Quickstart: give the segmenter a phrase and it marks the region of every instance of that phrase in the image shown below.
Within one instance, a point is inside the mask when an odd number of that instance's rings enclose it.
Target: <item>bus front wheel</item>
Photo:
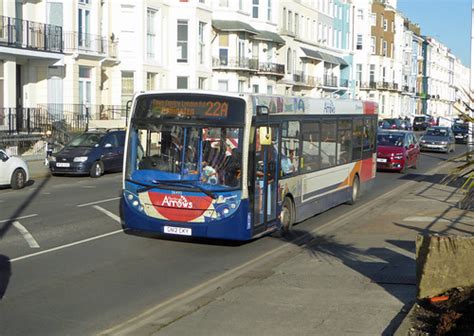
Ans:
[[[281,231],[283,234],[288,233],[291,231],[295,220],[295,214],[293,202],[290,197],[285,197],[285,198],[282,205],[281,218]]]
[[[360,187],[359,177],[356,175],[354,178],[352,185],[351,192],[351,197],[349,201],[347,203],[351,205],[355,204],[359,195],[359,191]]]

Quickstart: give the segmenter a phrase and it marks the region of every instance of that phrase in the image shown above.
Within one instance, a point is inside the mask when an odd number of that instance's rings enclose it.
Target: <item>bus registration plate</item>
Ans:
[[[192,231],[190,228],[174,227],[168,226],[164,226],[164,233],[179,235],[191,236],[192,235]]]

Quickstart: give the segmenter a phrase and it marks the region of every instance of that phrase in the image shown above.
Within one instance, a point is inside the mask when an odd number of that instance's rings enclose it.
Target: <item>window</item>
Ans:
[[[376,53],[376,39],[373,35],[371,38],[371,53],[374,54]]]
[[[228,92],[228,80],[218,80],[218,90],[222,92]]]
[[[222,7],[226,7],[226,9],[229,5],[229,1],[227,0],[219,0],[219,6]]]
[[[90,6],[89,1],[80,1],[78,9],[78,16],[77,20],[78,28],[78,46],[85,48],[91,48],[90,23]]]
[[[337,150],[337,164],[345,164],[351,162],[352,148],[352,119],[340,119],[338,122],[338,127]]]
[[[387,56],[387,41],[383,41],[383,50],[382,54],[383,56]]]
[[[299,14],[295,14],[295,25],[293,30],[292,31],[296,34],[294,35],[299,36]]]
[[[179,62],[186,63],[188,59],[188,21],[186,20],[178,20],[177,25],[177,46],[178,50],[177,53],[178,54],[177,61]]]
[[[287,67],[287,74],[291,74],[292,72],[292,61],[291,54],[292,56],[291,49],[291,48],[288,48],[287,53],[287,61],[286,59]]]
[[[252,0],[252,17],[254,18],[258,18],[259,16],[259,0]]]
[[[352,159],[353,161],[360,160],[362,157],[362,142],[364,130],[364,123],[363,119],[355,119],[353,123],[352,132]]]
[[[357,34],[357,38],[356,47],[357,50],[362,50],[363,48],[363,38],[362,34]]]
[[[122,99],[122,106],[126,106],[127,101],[132,100],[134,91],[134,73],[132,72],[122,72],[122,76],[121,81],[122,91],[121,95]]]
[[[364,117],[364,126],[362,150],[363,150],[362,159],[366,159],[371,157],[373,152],[375,151],[376,145],[376,136],[377,122],[375,118],[371,117]]]
[[[229,38],[228,34],[222,32],[219,36],[219,61],[220,65],[224,65],[224,66],[228,65],[228,52]]]
[[[267,94],[273,94],[273,86],[271,85],[267,85]]]
[[[313,171],[320,169],[321,165],[320,150],[320,121],[312,121],[310,122],[302,122],[302,136],[303,146],[302,153],[301,168],[304,172],[308,172]]]
[[[272,20],[272,0],[268,0],[267,5],[267,20],[270,21]]]
[[[188,87],[188,77],[182,76],[178,76],[177,79],[177,89],[187,89]]]
[[[387,19],[384,19],[383,22],[383,27],[384,31],[387,31],[388,29],[388,23]]]
[[[155,85],[156,73],[152,73],[148,72],[147,75],[146,91],[147,90],[155,90]]]
[[[282,14],[283,19],[283,23],[282,25],[283,29],[286,29],[287,25],[287,10],[284,6],[283,11],[283,16]]]
[[[375,81],[375,66],[374,64],[370,64],[369,71],[369,79],[371,83],[374,83]]]
[[[204,77],[199,77],[198,80],[198,89],[202,89],[200,90],[206,89],[206,78]]]
[[[297,121],[288,121],[282,123],[282,140],[281,155],[280,176],[284,176],[296,173],[299,171],[299,158],[300,144],[299,140],[300,130],[300,123]]]
[[[371,14],[370,17],[371,26],[376,26],[376,14]]]
[[[239,80],[238,83],[238,92],[243,93],[245,90],[245,81],[243,80]]]
[[[257,84],[253,84],[252,87],[252,92],[255,93],[259,93],[259,85]]]
[[[288,16],[287,25],[288,23],[287,30],[289,32],[293,32],[293,16],[292,11],[289,10],[288,12]]]
[[[363,20],[364,18],[364,13],[363,9],[358,9],[357,11],[357,15],[358,19]]]
[[[199,37],[198,35],[199,43],[198,41],[199,45],[198,54],[199,64],[204,64],[205,54],[204,56],[205,44],[204,36],[205,26],[206,24],[203,22],[199,22],[199,32],[198,30]]]
[[[243,3],[244,1],[243,0],[239,0],[239,10],[241,10],[241,12],[244,8],[244,4]]]
[[[325,168],[330,167],[336,165],[336,120],[323,120],[321,130],[321,148],[320,152],[321,162],[321,168]]]
[[[362,74],[363,68],[362,64],[356,64],[356,85],[360,85],[360,84],[362,81]]]
[[[155,10],[147,9],[147,57],[152,59],[155,58],[155,43],[156,37],[155,24],[156,12]]]

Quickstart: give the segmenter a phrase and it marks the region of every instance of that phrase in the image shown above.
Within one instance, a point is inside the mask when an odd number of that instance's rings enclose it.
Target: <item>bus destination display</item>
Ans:
[[[154,99],[151,101],[150,108],[152,114],[167,117],[190,118],[190,119],[213,118],[219,119],[223,118],[227,118],[228,114],[229,106],[228,102],[214,101],[198,101],[176,100],[168,100]]]

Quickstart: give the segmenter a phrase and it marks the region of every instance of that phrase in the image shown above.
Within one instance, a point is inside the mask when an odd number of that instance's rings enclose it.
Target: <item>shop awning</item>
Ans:
[[[264,41],[268,41],[283,45],[285,44],[285,40],[279,35],[278,34],[273,32],[261,30],[258,34],[254,36],[252,36],[252,39],[260,40]]]
[[[217,30],[225,32],[245,32],[253,34],[257,34],[260,32],[259,31],[248,24],[240,21],[215,20],[212,21],[212,26]]]
[[[327,53],[306,48],[301,47],[302,50],[307,58],[314,59],[319,61],[323,61],[327,63],[335,64],[336,65],[341,65],[339,66],[344,67],[348,66],[348,64],[343,58],[331,55]]]

